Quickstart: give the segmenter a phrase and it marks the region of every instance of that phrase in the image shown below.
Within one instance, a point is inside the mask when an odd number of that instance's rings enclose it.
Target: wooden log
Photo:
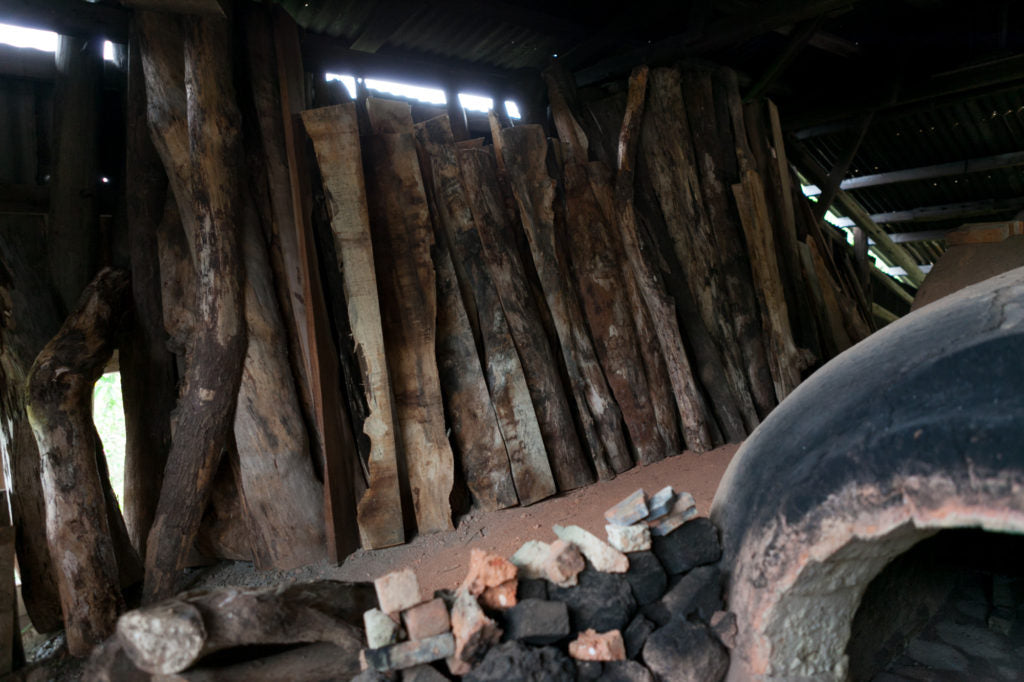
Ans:
[[[474,331],[469,340],[473,354],[465,360],[471,367],[482,363],[481,378],[485,379],[483,396],[489,396],[480,406],[492,405],[507,461],[522,464],[525,468],[502,466],[500,458],[484,449],[469,455],[477,461],[473,469],[489,473],[481,478],[480,493],[468,475],[467,482],[475,498],[484,501],[484,507],[499,508],[519,502],[530,504],[555,493],[555,486],[539,427],[519,360],[494,286],[482,260],[482,245],[474,222],[453,136],[445,116],[441,116],[416,125],[417,144],[426,182],[433,200],[438,243],[445,244],[450,251],[462,301],[465,305],[468,327]],[[470,465],[463,453],[463,467]],[[477,344],[482,351],[478,360]],[[473,336],[480,340],[473,345]],[[466,446],[459,449],[466,454]]]
[[[545,298],[556,330],[572,392],[576,401],[585,440],[598,476],[606,478],[628,466],[629,456],[623,442],[621,416],[605,380],[589,338],[574,288],[568,279],[567,264],[558,252],[555,229],[555,183],[546,170],[548,145],[541,127],[533,125],[501,130],[504,161]],[[591,482],[583,458],[553,462],[552,466],[560,489],[569,489]]]
[[[56,53],[57,75],[54,97],[54,109],[56,116],[54,165],[52,175],[47,243],[49,250],[49,269],[65,314],[75,306],[83,289],[94,275],[99,263],[98,227],[99,223],[97,196],[99,181],[98,158],[98,132],[103,64],[101,40],[60,36]]]
[[[178,189],[186,190],[184,177],[191,178],[189,214],[195,218],[190,242],[201,286],[197,292],[197,308],[205,314],[196,321],[196,331],[185,378],[185,390],[178,408],[178,425],[173,438],[158,506],[147,544],[144,599],[151,602],[172,592],[191,546],[209,495],[211,481],[230,435],[246,345],[241,281],[242,269],[236,225],[238,183],[237,114],[231,83],[230,24],[224,20],[204,18],[188,20],[185,38],[187,109],[191,162],[188,176],[177,178]],[[152,81],[147,68],[147,92],[150,102],[150,124],[160,137],[162,128],[158,110],[165,88],[174,88],[176,84]],[[169,176],[185,171],[164,161]]]
[[[362,639],[358,629],[363,611],[376,606],[376,597],[370,584],[322,580],[283,587],[259,588],[226,587],[217,590],[185,592],[173,599],[125,613],[117,622],[117,637],[128,656],[139,669],[157,675],[182,672],[208,654],[239,646],[323,642],[329,642],[343,649],[346,654],[357,657]]]
[[[0,328],[0,446],[16,532],[16,553],[22,580],[21,591],[26,610],[35,628],[40,632],[54,632],[62,627],[61,605],[53,565],[46,544],[45,499],[41,483],[39,451],[25,411],[25,380],[34,359],[60,326],[57,298],[47,277],[47,253],[39,236],[45,225],[42,216],[5,216],[5,227],[0,233],[0,264],[7,275],[0,281],[0,296],[4,302],[2,309],[7,323]]]
[[[758,414],[753,403],[733,329],[723,310],[729,300],[715,271],[717,256],[715,252],[717,242],[703,207],[701,187],[693,160],[695,156],[690,139],[690,130],[680,87],[680,74],[675,69],[652,69],[647,107],[642,129],[641,147],[649,172],[648,176],[653,186],[680,265],[686,269],[686,278],[705,326],[720,354],[728,385],[746,430],[751,430],[758,424]]]
[[[168,194],[166,175],[151,141],[146,121],[145,79],[142,68],[137,35],[131,43],[128,73],[125,193],[130,256],[133,311],[131,330],[118,345],[126,430],[123,506],[125,521],[134,547],[142,555],[155,512],[171,437],[170,418],[177,397],[175,361],[165,342],[157,233]]]
[[[661,352],[666,362],[666,373],[673,390],[686,445],[694,452],[704,452],[713,446],[706,422],[706,408],[695,381],[677,321],[674,302],[668,295],[656,269],[645,257],[641,248],[634,202],[635,166],[649,70],[645,67],[637,67],[630,76],[628,97],[619,138],[615,198],[616,213],[626,259],[641,298],[649,313]]]
[[[466,484],[470,489],[476,506],[484,510],[502,509],[517,504],[518,500],[511,473],[509,458],[490,396],[458,285],[454,267],[445,241],[440,239],[435,251],[438,304],[437,327],[438,331],[437,360],[447,422]],[[527,489],[526,494],[533,495],[533,491]]]
[[[468,196],[479,245],[473,245],[471,237],[460,237],[479,250],[469,257],[485,266],[494,291],[479,288],[478,309],[492,310],[494,314],[480,318],[486,356],[495,359],[486,364],[487,377],[493,401],[499,416],[520,503],[526,505],[555,493],[556,487],[551,461],[559,456],[550,453],[562,451],[581,451],[567,398],[562,387],[554,355],[548,343],[542,320],[531,296],[522,295],[531,289],[510,228],[498,178],[495,156],[487,149],[459,149],[459,159],[466,185],[475,189]]]
[[[399,490],[397,455],[397,437],[391,383],[386,358],[376,275],[355,107],[353,103],[306,111],[302,115],[306,130],[312,140],[324,185],[339,268],[342,275],[350,326],[357,356],[364,370],[363,387],[368,410],[362,431],[369,441],[369,486],[358,504],[358,524],[363,547],[380,548],[402,543],[405,539]]]
[[[38,356],[27,378],[27,412],[42,460],[41,475],[46,500],[46,539],[53,558],[70,654],[83,657],[112,632],[117,617],[125,604],[119,588],[119,570],[97,458],[102,456],[102,447],[91,419],[91,395],[93,386],[113,352],[117,327],[123,314],[129,282],[126,271],[104,269],[83,294],[78,307]]]
[[[770,220],[760,176],[751,168],[743,173],[742,182],[732,186],[745,234],[756,283],[755,287],[761,307],[762,319],[769,342],[768,359],[777,398],[780,402],[793,391],[800,382],[801,363],[792,337],[786,300],[778,265]]]
[[[299,42],[299,27],[282,7],[273,9],[274,36],[285,143],[292,199],[291,203],[297,239],[297,254],[302,272],[303,299],[306,303],[306,322],[309,347],[306,358],[317,445],[324,476],[324,509],[329,558],[339,562],[358,547],[359,538],[356,503],[365,490],[366,482],[359,470],[358,452],[338,380],[339,373],[338,356],[332,340],[310,220],[310,198],[312,193],[308,185],[311,166],[303,144],[300,112],[306,108],[303,86],[305,79]]]
[[[418,531],[432,532],[452,529],[449,496],[453,487],[454,457],[445,433],[442,403],[435,352],[436,324],[436,289],[430,253],[433,237],[424,187],[416,154],[411,115],[408,104],[371,99],[366,104],[375,135],[367,141],[367,183],[374,257],[379,286],[384,337],[389,370],[394,390],[396,420],[409,477]]]
[[[258,568],[287,570],[325,559],[327,555],[323,508],[323,486],[314,476],[308,438],[287,353],[267,249],[252,200],[244,201],[240,235],[246,279],[244,293],[247,347],[234,418],[234,437],[238,452],[240,486],[247,512],[254,563]]]

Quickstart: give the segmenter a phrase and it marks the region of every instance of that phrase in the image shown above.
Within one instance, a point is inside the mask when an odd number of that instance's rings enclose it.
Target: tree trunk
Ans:
[[[187,669],[202,657],[214,652],[239,646],[320,642],[328,642],[342,648],[346,655],[357,657],[363,639],[359,631],[363,612],[377,605],[373,588],[367,584],[323,580],[284,587],[252,589],[231,587],[210,591],[191,591],[170,600],[126,613],[117,623],[117,637],[128,656],[140,670],[156,674],[174,674]]]
[[[98,466],[97,459],[102,457],[102,445],[91,418],[92,388],[112,354],[118,326],[123,316],[129,282],[125,271],[104,269],[84,292],[79,305],[35,361],[27,379],[27,412],[42,460],[41,477],[46,500],[46,536],[51,557],[55,558],[56,575],[70,654],[83,657],[112,632],[117,615],[125,607],[119,586],[119,567],[114,535],[123,520],[108,515],[108,501],[101,480],[107,468]],[[128,557],[136,566],[123,565],[125,571],[137,570],[138,556]]]
[[[397,422],[411,490],[418,531],[432,532],[452,529],[450,497],[454,479],[454,456],[445,433],[443,411],[435,349],[436,327],[436,290],[430,252],[433,238],[427,201],[416,155],[411,115],[408,104],[370,99],[366,105],[375,134],[367,140],[367,181],[374,254],[379,289],[387,360],[394,389]]]
[[[363,370],[363,385],[368,413],[363,425],[363,433],[369,441],[369,487],[358,504],[358,523],[363,546],[369,550],[399,544],[405,541],[398,477],[397,439],[391,383],[388,371],[368,213],[355,107],[350,103],[302,112],[303,122],[313,143],[321,173],[338,260],[337,266],[343,277],[344,293],[356,355]]]
[[[147,541],[145,601],[153,601],[172,593],[196,535],[220,458],[229,441],[246,347],[242,290],[242,265],[238,240],[238,116],[231,84],[231,54],[230,24],[226,19],[188,18],[185,34],[185,75],[190,163],[187,168],[178,165],[181,150],[164,160],[178,199],[189,238],[198,277],[197,308],[203,318],[197,319],[175,431],[155,518]],[[170,108],[175,126],[180,126],[180,111],[174,112],[175,98],[164,91],[177,85],[152,79],[147,68],[147,91],[150,101],[150,123],[156,139],[161,139],[166,149],[181,140],[154,111]]]
[[[461,236],[456,239],[468,245],[466,258],[485,267],[493,290],[480,286],[477,302],[478,311],[493,310],[493,315],[482,314],[480,320],[486,356],[493,359],[486,365],[488,383],[502,428],[517,493],[521,504],[531,504],[557,492],[549,457],[555,452],[580,448],[568,402],[557,373],[557,366],[540,317],[528,295],[529,285],[506,219],[506,207],[499,187],[494,155],[488,149],[461,149],[458,154],[466,185],[475,189],[467,195],[474,218],[476,240]]]
[[[157,233],[164,211],[168,189],[166,175],[151,141],[146,121],[145,81],[137,36],[131,43],[128,76],[125,192],[130,256],[133,311],[131,328],[119,345],[119,356],[126,427],[123,504],[125,520],[134,547],[142,555],[155,512],[171,437],[170,418],[176,399],[176,372],[174,356],[167,348],[163,319],[160,270]]]

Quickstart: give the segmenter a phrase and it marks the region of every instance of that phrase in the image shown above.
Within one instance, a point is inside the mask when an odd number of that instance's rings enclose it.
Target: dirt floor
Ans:
[[[613,479],[557,496],[528,507],[519,507],[487,513],[471,512],[458,519],[454,531],[417,537],[407,544],[387,549],[355,552],[340,567],[322,563],[289,572],[254,571],[248,562],[226,563],[197,571],[191,577],[188,587],[210,587],[230,585],[254,586],[326,578],[356,581],[368,581],[394,570],[410,566],[416,572],[424,596],[437,589],[458,587],[465,575],[471,548],[480,548],[506,557],[510,556],[527,540],[536,539],[550,542],[556,539],[550,526],[575,524],[605,538],[603,511],[640,487],[651,494],[668,484],[676,490],[689,492],[694,496],[700,514],[706,516],[719,481],[739,445],[727,445],[701,455],[687,452],[645,467],[637,467]]]

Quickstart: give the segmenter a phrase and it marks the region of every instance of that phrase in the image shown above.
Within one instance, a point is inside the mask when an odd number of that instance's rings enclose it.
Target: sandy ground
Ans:
[[[198,571],[192,577],[189,587],[208,587],[228,585],[268,585],[284,581],[329,578],[354,581],[368,581],[394,570],[410,566],[416,571],[424,596],[437,589],[458,587],[465,575],[471,548],[480,548],[506,557],[511,556],[526,540],[554,541],[551,525],[579,525],[601,537],[605,537],[603,511],[640,487],[650,494],[667,485],[693,494],[701,515],[706,516],[719,481],[739,445],[727,445],[700,455],[687,452],[645,467],[637,467],[613,479],[554,497],[528,507],[519,507],[487,513],[471,512],[457,520],[456,530],[417,537],[407,544],[387,549],[355,552],[340,566],[322,563],[289,572],[256,571],[246,562],[227,563]]]

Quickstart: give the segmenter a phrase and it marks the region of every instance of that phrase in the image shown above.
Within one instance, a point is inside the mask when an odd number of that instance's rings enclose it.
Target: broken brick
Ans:
[[[660,490],[653,496],[649,499],[648,506],[649,511],[646,519],[649,521],[657,519],[669,513],[675,500],[676,496],[672,486],[666,486]]]
[[[517,600],[517,588],[518,582],[515,578],[500,585],[486,588],[479,598],[479,602],[483,607],[493,610],[504,610],[510,608],[516,604]]]
[[[626,660],[625,647],[620,630],[613,630],[603,633],[599,633],[592,629],[588,629],[578,635],[577,639],[569,644],[569,654],[573,659],[592,661],[611,661]]]
[[[615,525],[628,526],[642,519],[647,516],[649,511],[646,503],[644,491],[639,489],[606,511],[604,515],[607,521],[611,524]]]
[[[516,578],[518,573],[517,567],[507,559],[498,555],[488,553],[478,549],[471,549],[470,564],[463,586],[471,595],[478,596],[483,593],[486,588],[500,585]]]
[[[453,654],[456,660],[471,663],[476,661],[485,654],[489,647],[499,641],[502,631],[493,620],[485,615],[476,598],[465,589],[460,588],[457,592],[451,615],[451,626],[455,641],[455,648]]]
[[[380,610],[389,614],[397,613],[416,605],[422,601],[416,575],[411,569],[407,568],[403,570],[390,573],[376,579],[374,583]]]
[[[616,549],[622,552],[636,552],[649,550],[651,546],[651,532],[646,524],[636,524],[629,526],[619,526],[610,524],[605,526],[609,544]]]
[[[696,502],[690,493],[680,493],[667,514],[649,523],[652,536],[662,536],[670,534],[689,520],[697,516]]]
[[[380,648],[364,650],[364,656],[368,666],[380,671],[398,670],[442,659],[452,655],[455,650],[455,642],[451,633],[445,633],[427,639],[407,641]]]
[[[716,611],[711,617],[709,624],[711,630],[726,647],[730,649],[735,647],[738,630],[736,615],[732,612]]]
[[[552,582],[562,587],[571,586],[577,584],[577,576],[585,567],[585,561],[576,546],[571,543],[562,540],[558,540],[550,545],[550,551],[544,565],[546,577]]]
[[[578,526],[564,526],[554,525],[553,530],[560,539],[575,545],[597,570],[612,573],[623,573],[627,571],[629,566],[629,561],[626,556],[589,532]]]
[[[428,638],[449,631],[450,625],[448,610],[442,598],[436,598],[408,609],[401,614],[409,639],[413,640]]]

